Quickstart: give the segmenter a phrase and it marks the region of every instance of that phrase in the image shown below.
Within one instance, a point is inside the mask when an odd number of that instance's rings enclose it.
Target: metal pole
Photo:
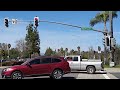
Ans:
[[[8,61],[9,59],[9,46],[7,44],[8,52]]]
[[[114,62],[114,54],[113,47],[111,45],[111,38],[113,38],[113,22],[112,15],[112,11],[109,11],[109,15],[110,25],[110,63],[113,62]]]
[[[103,59],[104,64],[106,64],[107,58],[107,54],[106,50],[107,48],[105,43],[104,45],[104,61]],[[107,37],[107,33],[104,33],[104,40],[106,35]],[[106,29],[105,31],[107,31]]]

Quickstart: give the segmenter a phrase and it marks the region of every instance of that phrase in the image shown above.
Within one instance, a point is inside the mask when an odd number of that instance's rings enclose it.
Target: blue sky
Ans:
[[[15,47],[15,41],[24,38],[27,32],[26,30],[26,26],[30,23],[28,22],[19,22],[15,25],[11,25],[13,24],[9,23],[9,28],[6,28],[4,25],[4,18],[7,17],[10,19],[14,19],[13,18],[20,20],[33,20],[35,16],[38,16],[40,19],[41,20],[53,21],[76,25],[85,27],[89,27],[90,26],[89,23],[90,19],[94,17],[99,11],[0,11],[0,43],[9,43],[13,46],[11,47]],[[81,29],[79,28],[70,27],[61,25],[43,22],[40,22],[39,24],[38,31],[39,31],[41,46],[40,44],[41,49],[41,53],[44,53],[46,49],[46,48],[50,47],[54,50],[63,47],[65,50],[66,46],[70,50],[72,49],[77,50],[77,46],[79,46],[81,47],[81,51],[87,51],[90,46],[94,46],[92,47],[96,50],[98,49],[96,48],[100,45],[103,51],[103,46],[102,42],[103,34],[101,33],[96,32],[92,31],[81,31]],[[113,25],[114,29],[114,36],[116,39],[117,44],[120,44],[120,29],[119,31],[120,25],[120,12],[118,12],[118,18],[116,18],[112,21],[114,21]],[[101,23],[96,25],[92,28],[96,29],[103,30],[103,24]],[[108,21],[107,25],[108,31],[109,29],[109,23]]]

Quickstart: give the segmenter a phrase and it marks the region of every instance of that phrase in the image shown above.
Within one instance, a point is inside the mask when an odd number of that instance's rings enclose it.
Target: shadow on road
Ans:
[[[120,79],[120,72],[115,72],[113,73],[109,73]]]
[[[73,71],[70,73],[78,73],[81,74],[79,73],[84,74],[88,74],[87,71]],[[105,71],[98,71],[93,74],[107,74],[107,72]]]
[[[77,79],[74,77],[63,77],[62,80],[67,79]],[[44,79],[49,80],[53,80],[55,79],[47,78],[30,78],[33,79]]]

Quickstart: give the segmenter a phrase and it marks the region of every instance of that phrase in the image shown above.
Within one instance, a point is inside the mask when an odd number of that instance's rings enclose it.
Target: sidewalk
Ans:
[[[9,67],[11,66],[3,66],[1,67],[0,65],[0,68],[4,68]]]
[[[110,73],[111,72],[120,72],[120,68],[107,68],[103,69]]]

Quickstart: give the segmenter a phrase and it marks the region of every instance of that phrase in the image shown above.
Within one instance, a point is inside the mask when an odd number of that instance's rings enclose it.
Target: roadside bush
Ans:
[[[8,62],[4,62],[3,61],[2,66],[12,66],[12,64],[16,61],[10,61]],[[1,64],[0,63],[0,65],[1,65]]]

